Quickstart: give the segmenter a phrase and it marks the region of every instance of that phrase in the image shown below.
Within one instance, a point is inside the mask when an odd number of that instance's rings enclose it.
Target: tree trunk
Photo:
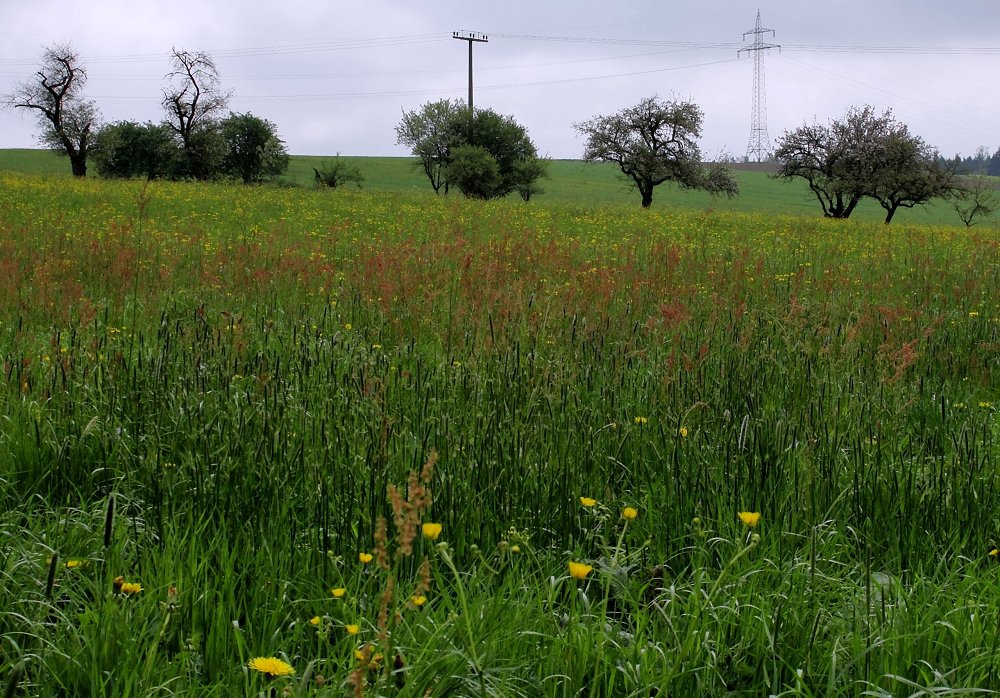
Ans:
[[[886,208],[887,212],[884,222],[886,224],[890,223],[898,207],[897,203],[890,206],[892,207]]]
[[[87,169],[86,156],[78,154],[69,154],[73,176],[80,177],[85,177],[87,173]]]
[[[648,208],[651,206],[652,200],[653,187],[648,185],[640,185],[639,189],[642,198],[641,205],[644,208]]]

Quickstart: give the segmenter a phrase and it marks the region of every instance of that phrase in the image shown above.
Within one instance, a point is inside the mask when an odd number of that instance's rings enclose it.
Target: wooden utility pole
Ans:
[[[467,41],[468,43],[468,102],[470,117],[474,115],[473,102],[473,42],[488,42],[488,36],[471,32],[461,32],[455,31],[452,38]]]

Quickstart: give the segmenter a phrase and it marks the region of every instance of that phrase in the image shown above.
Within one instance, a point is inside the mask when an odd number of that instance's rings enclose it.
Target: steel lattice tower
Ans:
[[[764,43],[763,36],[768,33],[775,34],[774,30],[762,27],[760,12],[758,8],[755,28],[742,34],[745,42],[748,35],[753,35],[754,39],[751,45],[738,51],[738,53],[746,52],[753,57],[754,62],[753,85],[753,93],[750,137],[746,154],[747,160],[760,162],[771,158],[773,154],[767,129],[765,78],[763,59],[765,51],[775,48],[780,49],[780,45]]]

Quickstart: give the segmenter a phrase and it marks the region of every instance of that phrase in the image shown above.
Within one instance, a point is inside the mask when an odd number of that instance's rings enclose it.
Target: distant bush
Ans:
[[[331,161],[323,164],[318,168],[314,168],[314,178],[317,186],[335,188],[348,183],[355,183],[359,189],[364,179],[359,169],[343,160],[339,154]]]

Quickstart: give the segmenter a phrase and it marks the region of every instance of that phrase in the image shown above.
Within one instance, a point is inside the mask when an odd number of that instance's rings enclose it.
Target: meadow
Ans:
[[[87,180],[8,172],[0,173],[0,679],[11,696],[846,696],[943,695],[1000,690],[998,550],[1000,296],[1000,236],[995,227],[842,221],[657,198],[653,206],[565,198],[479,202],[403,190],[341,190]]]

